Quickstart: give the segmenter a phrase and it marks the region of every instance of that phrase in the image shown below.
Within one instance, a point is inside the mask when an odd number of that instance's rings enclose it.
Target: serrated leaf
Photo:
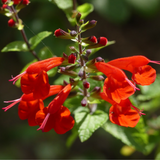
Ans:
[[[21,41],[16,41],[12,42],[5,46],[1,51],[2,52],[16,51],[29,51],[27,46],[25,42]]]
[[[83,19],[92,12],[93,12],[94,8],[92,4],[88,3],[85,3],[77,7],[77,9],[81,14],[81,19]]]
[[[79,137],[81,141],[82,142],[86,141],[93,133],[93,132],[103,125],[107,120],[108,119],[108,115],[104,112],[100,110],[95,111],[93,114],[90,114],[88,110],[87,111],[85,107],[81,112],[76,112],[75,115],[75,120],[77,124]]]
[[[125,144],[129,146],[133,146],[137,150],[144,153],[145,154],[147,154],[147,151],[145,147],[148,143],[148,134],[146,133],[144,123],[142,117],[136,126],[137,127],[131,128],[124,127],[111,123],[112,122],[107,122],[103,127],[105,131],[109,132],[109,133],[118,139],[119,139]]]
[[[29,43],[31,44],[31,50],[34,50],[39,43],[45,38],[52,34],[52,32],[44,31],[39,33],[33,37],[29,39]]]

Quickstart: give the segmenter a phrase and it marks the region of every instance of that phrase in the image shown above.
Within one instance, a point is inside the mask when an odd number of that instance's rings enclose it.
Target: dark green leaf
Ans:
[[[29,43],[31,44],[31,50],[34,50],[37,45],[45,38],[52,34],[52,32],[44,31],[39,33],[33,37],[29,39]]]
[[[77,124],[78,129],[79,137],[81,141],[82,142],[86,141],[92,134],[95,130],[96,130],[106,122],[108,118],[108,115],[104,112],[100,110],[98,110],[92,114],[90,114],[88,110],[86,109],[88,108],[84,108],[80,111],[75,113],[75,120]]]
[[[1,51],[2,52],[16,51],[28,51],[28,48],[25,42],[21,41],[16,41],[12,42],[5,46]]]

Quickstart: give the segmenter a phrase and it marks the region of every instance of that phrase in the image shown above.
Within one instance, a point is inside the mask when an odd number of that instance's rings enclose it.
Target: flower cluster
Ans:
[[[78,30],[69,30],[67,32],[59,28],[54,33],[55,37],[74,41],[77,45],[69,47],[72,52],[68,55],[64,53],[62,57],[53,57],[42,60],[36,55],[26,38],[25,39],[28,49],[39,61],[31,64],[29,66],[24,72],[9,80],[9,81],[13,81],[13,85],[20,78],[21,89],[24,94],[18,99],[9,101],[5,101],[5,103],[12,103],[3,109],[6,111],[19,102],[18,109],[18,114],[21,120],[27,119],[30,126],[39,126],[38,130],[41,130],[48,133],[53,128],[57,134],[62,134],[72,129],[74,125],[74,120],[71,115],[70,110],[63,105],[69,94],[74,93],[73,97],[78,95],[82,96],[81,105],[83,107],[88,107],[91,113],[95,111],[92,107],[92,105],[96,104],[93,100],[91,103],[90,99],[104,100],[108,102],[112,105],[109,110],[109,117],[111,122],[124,127],[135,127],[142,115],[146,115],[141,110],[133,105],[132,104],[129,98],[132,95],[139,89],[136,85],[150,85],[155,81],[156,75],[156,71],[147,63],[153,63],[160,64],[158,61],[152,61],[142,55],[120,58],[107,62],[100,57],[89,60],[89,56],[94,52],[113,43],[109,41],[106,37],[101,37],[97,38],[93,35],[88,37],[81,37],[82,33],[96,26],[97,22],[98,21],[92,20],[85,23],[81,18],[81,14],[77,13],[75,17],[75,22]],[[18,17],[17,13],[20,9],[29,4],[29,0],[2,0],[2,3],[8,6],[3,6],[4,13],[8,10],[13,18],[8,21],[9,26],[14,27],[18,22],[19,30],[21,30],[24,37],[24,32],[23,27],[21,28],[21,22]],[[69,82],[65,81],[63,85],[50,85],[47,72],[55,67],[59,67],[58,73],[70,76]],[[102,90],[100,86],[94,86],[94,83],[90,83],[89,80],[102,81],[104,80],[104,84]],[[57,95],[45,108],[43,101],[53,95]],[[128,78],[124,71],[130,71],[133,77]],[[16,12],[15,11],[13,5],[17,5]],[[91,91],[91,86],[95,88]],[[10,6],[9,3],[13,3]],[[106,78],[102,77],[106,75]]]
[[[15,77],[9,81],[13,81],[13,83],[20,78],[21,78],[21,87],[23,94],[20,98],[15,100],[9,101],[5,101],[5,103],[9,103],[12,102],[11,104],[6,107],[2,108],[6,111],[13,106],[18,103],[19,103],[18,110],[18,114],[20,118],[20,119],[25,120],[23,119],[28,119],[28,123],[30,126],[34,126],[39,125],[41,130],[45,132],[52,130],[50,129],[54,129],[56,133],[61,134],[65,133],[66,132],[72,128],[74,124],[74,119],[71,117],[69,109],[63,106],[63,104],[65,100],[68,96],[72,88],[71,84],[65,85],[67,86],[57,85],[50,85],[49,82],[47,72],[48,71],[53,68],[58,66],[61,65],[64,60],[63,58],[59,57],[54,57],[45,60],[36,62],[30,65],[26,70],[26,71]],[[47,107],[44,107],[44,105],[43,100],[55,94],[57,94],[57,96],[51,101]]]

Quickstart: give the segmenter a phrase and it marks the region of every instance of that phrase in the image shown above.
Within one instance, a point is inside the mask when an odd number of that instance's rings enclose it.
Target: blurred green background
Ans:
[[[85,20],[85,21],[94,19],[98,21],[96,27],[81,35],[84,37],[94,35],[97,37],[104,36],[108,38],[108,40],[115,40],[116,43],[99,51],[95,56],[101,56],[110,60],[121,57],[135,55],[139,54],[147,56],[150,60],[160,60],[160,0],[82,0],[78,0],[78,4],[82,4],[86,2],[94,4],[95,9]],[[71,147],[66,147],[66,142],[71,132],[71,131],[63,135],[57,135],[53,130],[47,133],[43,133],[40,131],[36,131],[37,127],[29,127],[27,121],[21,121],[18,116],[16,105],[5,113],[2,109],[0,112],[0,124],[1,128],[0,135],[0,159],[38,159],[42,158],[59,159],[57,158],[66,159],[126,159],[130,158],[139,159],[153,159],[155,156],[155,149],[148,156],[136,151],[128,157],[121,153],[121,150],[124,145],[121,141],[116,139],[101,129],[97,130],[91,137],[90,139],[83,143],[77,138]],[[70,29],[74,29],[74,27],[70,25],[64,13],[53,4],[46,0],[31,0],[31,4],[20,12],[19,16],[23,21],[25,26],[24,28],[28,37],[29,38],[42,31],[49,31],[53,32],[58,28],[65,30]],[[0,54],[0,71],[1,75],[0,86],[0,98],[1,108],[7,106],[2,102],[5,100],[10,100],[19,98],[22,94],[21,90],[8,81],[11,77],[17,75],[25,65],[33,59],[32,54],[25,52],[9,52]],[[37,53],[42,47],[48,47],[56,56],[61,56],[63,52],[67,52],[67,47],[72,43],[68,40],[63,40],[55,38],[53,34],[41,42],[36,49]],[[21,34],[17,29],[9,28],[7,24],[8,18],[0,15],[1,24],[0,27],[0,34],[1,38],[0,42],[0,51],[7,43],[17,40],[22,40]],[[152,65],[157,71],[157,73],[160,73],[160,67],[157,65]]]

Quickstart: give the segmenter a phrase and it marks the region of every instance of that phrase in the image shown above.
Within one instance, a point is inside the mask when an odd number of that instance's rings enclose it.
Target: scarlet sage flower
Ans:
[[[158,61],[154,61],[150,60],[144,56],[138,55],[137,56],[133,56],[129,57],[119,58],[108,62],[108,64],[112,65],[121,69],[123,69],[131,72],[132,74],[132,78],[137,84],[144,85],[148,85],[152,84],[155,80],[156,76],[156,70],[151,67],[152,66],[146,65],[149,63],[153,63],[160,64],[160,62]]]
[[[42,71],[38,74],[24,74],[21,78],[21,86],[22,92],[26,94],[33,93],[33,97],[36,99],[40,99],[47,95],[48,95],[50,88],[50,86],[48,76],[46,72],[44,71]]]
[[[56,124],[55,124],[57,120],[57,126],[59,122],[60,123],[59,126],[62,126],[64,124],[65,127],[62,129],[66,128],[66,131],[70,130],[73,126],[74,123],[73,118],[71,118],[69,110],[63,106],[62,105],[68,96],[71,90],[71,84],[69,84],[63,88],[55,98],[53,101],[52,100],[46,109],[46,107],[42,110],[37,113],[36,116],[37,122],[38,122],[40,126],[37,130],[41,130],[45,132],[47,132],[53,128],[54,128]],[[57,131],[55,130],[57,133],[62,134],[60,129]],[[66,119],[66,123],[65,120],[62,119]],[[56,119],[54,118],[55,116],[56,118]],[[68,124],[69,128],[67,126]],[[66,111],[66,115],[65,113]],[[61,123],[62,121],[62,125]],[[58,129],[58,126],[57,127]],[[61,127],[60,128],[61,130]]]
[[[28,74],[38,74],[43,71],[47,72],[48,71],[53,68],[58,66],[61,65],[64,60],[64,58],[58,57],[52,57],[54,58],[49,58],[44,60],[33,63],[22,73],[11,79],[8,81],[13,81],[13,84],[21,77],[25,74],[27,73]]]
[[[11,0],[13,1],[16,6],[18,4],[22,1],[20,0]]]
[[[141,115],[145,115],[141,110],[131,104],[130,100],[128,98],[124,100],[120,100],[122,101],[119,103],[117,103],[108,97],[107,96],[103,91],[102,93],[100,93],[101,98],[106,101],[112,104],[111,108],[110,106],[109,115],[110,121],[115,124],[126,127],[135,127],[139,120]]]
[[[19,99],[8,101],[4,101],[4,103],[12,103],[6,107],[2,108],[5,112],[6,111],[18,103],[22,101],[26,102],[31,101],[32,101],[36,100],[33,95],[33,93],[29,93],[31,94],[23,94]],[[60,92],[63,88],[63,86],[59,85],[51,85],[50,88],[49,94],[48,95],[43,97],[42,100],[46,99],[47,98]]]
[[[103,89],[105,94],[111,99],[117,103],[120,103],[120,101],[125,99],[134,94],[135,90],[137,89],[135,85],[130,81],[122,70],[116,67],[112,66],[109,64],[102,62],[99,62],[95,63],[96,68],[107,76],[107,77],[104,82],[104,86]]]

